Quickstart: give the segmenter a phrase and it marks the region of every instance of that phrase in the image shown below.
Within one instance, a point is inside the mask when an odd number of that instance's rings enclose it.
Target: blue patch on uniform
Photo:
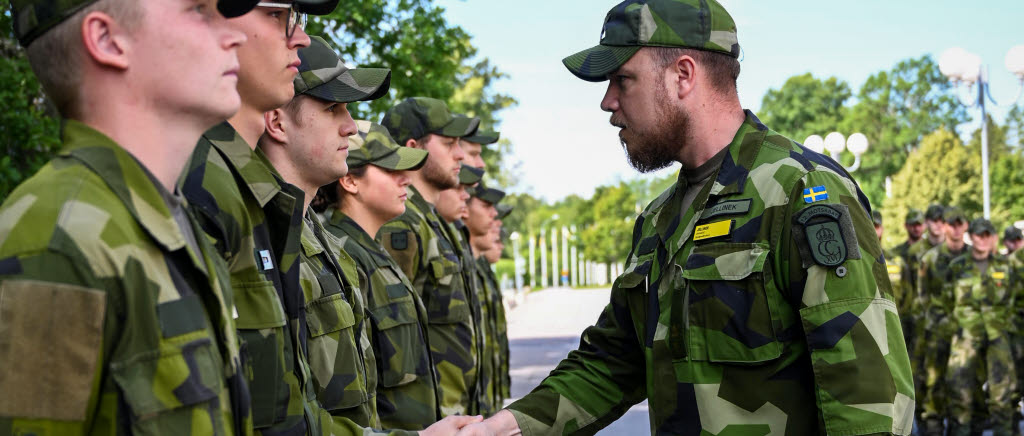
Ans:
[[[803,198],[805,203],[813,203],[819,201],[827,200],[829,197],[826,188],[822,185],[809,188],[803,189]]]

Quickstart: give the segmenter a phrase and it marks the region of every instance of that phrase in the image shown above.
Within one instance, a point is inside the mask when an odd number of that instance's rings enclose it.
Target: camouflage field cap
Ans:
[[[510,214],[514,207],[508,204],[502,203],[496,204],[497,215],[495,219],[502,220]]]
[[[412,97],[406,99],[389,109],[385,114],[381,123],[398,143],[403,145],[410,139],[418,139],[430,134],[434,134],[450,137],[465,137],[475,133],[480,122],[479,118],[472,118],[461,115],[452,114],[444,101],[425,97]]]
[[[723,6],[715,0],[626,0],[612,8],[606,16],[602,29],[599,45],[564,58],[562,62],[575,76],[587,81],[598,82],[607,80],[607,76],[629,60],[643,46],[690,48],[722,53],[738,59],[740,53],[735,22]]]
[[[943,220],[946,207],[940,204],[931,204],[927,209],[925,213],[925,218],[932,221]]]
[[[1003,236],[1003,240],[1017,240],[1024,239],[1024,232],[1020,229],[1016,227],[1011,225],[1005,229]]]
[[[875,226],[882,226],[883,224],[883,219],[882,215],[880,211],[876,209],[877,210],[872,210],[871,215],[872,221]]]
[[[966,217],[964,213],[959,208],[954,206],[949,206],[951,207],[946,208],[943,214],[943,217],[946,222],[950,224],[956,223],[958,221],[965,222],[965,223],[969,222]]]
[[[467,136],[462,138],[463,140],[483,145],[487,145],[495,143],[500,139],[500,133],[492,131],[478,129],[473,135]]]
[[[472,197],[480,199],[493,205],[497,205],[505,196],[505,192],[497,189],[486,187],[482,182],[476,186],[469,189],[468,191]]]
[[[399,146],[383,126],[364,120],[356,120],[358,134],[349,137],[349,154],[347,160],[348,168],[356,168],[371,164],[381,168],[397,171],[412,170],[418,170],[426,161],[428,154],[426,150]]]
[[[924,221],[924,216],[920,210],[914,209],[910,209],[907,213],[905,217],[905,224],[922,224]]]
[[[463,163],[460,170],[459,177],[459,185],[473,185],[481,182],[485,169],[473,167]]]
[[[327,42],[320,36],[311,36],[310,46],[299,49],[298,53],[301,63],[298,68],[299,72],[294,78],[293,82],[296,95],[309,95],[323,100],[344,103],[377,99],[387,94],[390,85],[391,71],[385,68],[349,68]]]
[[[96,2],[98,0],[11,0],[11,13],[15,35],[22,47],[27,47],[37,38],[55,26],[84,8]],[[217,7],[221,14],[227,18],[231,18],[243,15],[253,9],[260,0],[218,0]],[[333,0],[335,6],[338,0]]]
[[[994,226],[988,219],[982,218],[977,218],[970,223],[969,228],[969,233],[975,235],[979,235],[988,232],[988,233],[996,236],[997,232]]]

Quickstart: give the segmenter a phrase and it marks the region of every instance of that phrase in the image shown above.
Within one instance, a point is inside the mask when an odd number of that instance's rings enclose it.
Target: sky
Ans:
[[[481,55],[511,77],[495,84],[495,90],[516,97],[518,106],[499,112],[501,134],[514,144],[510,160],[520,162],[519,184],[509,191],[529,193],[553,202],[571,194],[589,197],[596,187],[639,177],[655,177],[676,172],[678,165],[645,176],[628,167],[615,128],[608,124],[609,115],[598,108],[607,83],[590,83],[577,79],[562,66],[561,58],[597,44],[605,14],[616,2],[606,0],[437,0],[451,23],[465,28]],[[855,2],[826,0],[720,0],[737,23],[739,42],[743,50],[738,88],[742,105],[756,113],[766,91],[781,87],[789,77],[809,72],[819,79],[834,76],[849,83],[854,94],[871,74],[892,68],[901,60],[930,54],[936,59],[949,47],[960,47],[978,55],[989,68],[992,95],[999,104],[1010,103],[1019,90],[1018,80],[1004,66],[1005,55],[1011,47],[1024,44],[1024,0],[978,0],[973,2],[944,0],[864,0]],[[988,107],[997,119],[1002,119],[1007,109]],[[979,117],[978,109],[972,109],[971,117]]]

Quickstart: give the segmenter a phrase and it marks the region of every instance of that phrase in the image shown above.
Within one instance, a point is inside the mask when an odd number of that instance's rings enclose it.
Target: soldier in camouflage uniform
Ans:
[[[912,427],[914,395],[909,362],[878,241],[871,229],[868,202],[848,173],[832,160],[775,133],[741,108],[735,86],[740,51],[734,21],[715,0],[628,0],[614,7],[606,17],[601,44],[562,61],[577,76],[590,81],[611,80],[601,108],[610,112],[633,167],[650,172],[679,160],[683,165],[678,182],[651,203],[637,220],[624,272],[613,284],[610,303],[594,325],[584,332],[579,346],[535,390],[486,421],[464,429],[466,434],[521,430],[526,435],[592,434],[647,397],[651,433],[688,435],[729,434],[908,434]]]
[[[971,419],[977,405],[985,409],[985,404],[975,405],[977,391],[987,382],[987,405],[994,436],[1006,436],[1017,433],[1012,426],[1014,409],[1019,398],[1015,396],[1016,373],[1007,332],[1012,328],[1013,304],[1020,287],[1009,260],[996,252],[997,234],[995,227],[986,219],[979,218],[970,223],[971,250],[949,262],[950,278],[941,297],[953,301],[945,301],[943,306],[954,307],[952,315],[946,322],[953,324],[956,332],[953,337],[946,381],[950,387],[949,404],[951,423],[950,436],[981,434],[981,421]]]
[[[913,275],[912,271],[907,265],[903,258],[892,250],[882,250],[886,263],[886,268],[893,292],[893,297],[900,315],[903,334],[911,361],[914,361],[913,351],[914,347],[914,327],[912,323],[912,313],[915,300],[915,290],[910,287],[909,277]],[[878,241],[881,243],[884,227],[881,213],[877,209],[872,211],[871,215]]]
[[[951,280],[949,266],[950,262],[955,258],[970,251],[970,245],[964,243],[963,238],[968,223],[962,212],[957,207],[948,207],[943,212],[945,227],[946,242],[931,249],[918,258],[918,308],[922,317],[924,335],[917,345],[916,354],[923,360],[926,398],[922,402],[923,433],[929,435],[941,435],[943,431],[943,422],[949,418],[947,405],[948,394],[945,379],[950,350],[950,342],[955,331],[955,324],[947,321],[953,311],[952,298],[943,298],[944,285]],[[931,220],[933,215],[929,214],[927,218]]]
[[[264,117],[266,129],[259,142],[259,148],[286,182],[293,184],[304,192],[299,276],[305,304],[308,361],[317,398],[322,406],[333,418],[334,423],[353,433],[362,431],[360,427],[382,428],[376,409],[376,372],[372,348],[364,326],[365,303],[359,290],[355,262],[348,254],[342,251],[340,242],[325,231],[318,216],[307,208],[319,188],[347,174],[348,138],[357,132],[356,124],[347,110],[347,103],[372,100],[386,94],[389,88],[390,71],[386,69],[349,69],[324,39],[313,35],[310,46],[299,50],[300,64],[294,81],[295,97],[284,107],[267,112]]]
[[[1018,251],[1022,247],[1024,247],[1024,233],[1018,228],[1011,225],[1004,230],[1003,239],[1003,246],[1004,244],[1003,254],[1011,255]]]
[[[290,7],[260,6],[250,13],[231,21],[231,25],[247,34],[247,43],[239,51],[240,66],[238,88],[242,103],[240,111],[228,121],[210,129],[200,138],[180,185],[207,236],[212,240],[229,267],[237,302],[237,327],[246,345],[252,366],[249,376],[254,424],[258,432],[269,434],[321,434],[325,411],[317,400],[306,354],[308,329],[303,292],[299,279],[304,195],[302,190],[284,181],[256,145],[265,128],[264,113],[287,104],[294,95],[293,81],[299,65],[298,49],[309,45],[310,40],[303,30],[303,13],[328,14],[336,7],[337,0],[297,0]]]
[[[464,163],[472,167],[483,169],[485,167],[485,163],[482,157],[483,146],[495,143],[499,140],[500,136],[499,132],[490,131],[482,129],[478,129],[478,131],[473,135],[461,138],[460,145],[466,155]]]
[[[502,293],[499,283],[492,266],[500,260],[504,245],[502,241],[506,237],[505,232],[502,228],[502,219],[511,212],[511,206],[498,203],[496,207],[497,215],[494,222],[495,226],[492,230],[492,235],[495,239],[493,246],[477,259],[479,267],[486,275],[486,282],[492,293],[492,312],[494,316],[493,323],[496,329],[499,355],[498,360],[497,382],[498,390],[498,404],[503,404],[506,399],[510,398],[510,390],[511,384],[509,372],[510,365],[509,342],[507,332],[507,321]]]
[[[428,339],[441,391],[440,408],[443,416],[475,412],[478,377],[477,335],[472,298],[467,292],[458,250],[447,231],[447,226],[434,207],[442,190],[456,188],[464,154],[458,144],[458,138],[472,134],[480,123],[477,118],[453,117],[443,101],[414,96],[387,110],[382,123],[399,145],[427,150],[429,157],[421,170],[411,174],[412,181],[405,213],[381,227],[375,238],[389,253],[412,283],[427,309]]]
[[[427,318],[425,306],[407,278],[391,257],[372,237],[383,224],[405,211],[406,186],[411,182],[406,172],[418,170],[428,157],[426,151],[397,145],[382,126],[358,120],[359,134],[349,139],[348,173],[337,183],[324,188],[335,190],[335,202],[324,211],[326,229],[341,240],[344,251],[356,259],[360,286],[366,302],[371,342],[374,348],[375,366],[378,374],[377,407],[384,428],[420,430],[441,418],[438,402],[439,395],[427,338]]]
[[[892,252],[905,260],[909,260],[911,246],[922,239],[925,227],[924,215],[918,210],[914,209],[910,209],[905,216],[904,227],[907,233],[907,240],[891,249]],[[916,277],[912,275],[911,288],[916,290]],[[913,264],[907,264],[912,268]]]
[[[230,29],[225,18],[245,14],[253,4],[236,0],[199,1],[205,9],[187,8],[178,2],[119,0],[109,2],[13,0],[14,31],[48,96],[56,102],[62,117],[60,154],[12,192],[0,208],[0,435],[213,434],[251,434],[252,426],[244,363],[232,313],[236,302],[224,263],[203,236],[173,186],[202,130],[231,116],[239,107],[234,77],[223,73],[233,65],[244,35]],[[127,47],[175,46],[177,51],[123,50]],[[169,73],[181,80],[166,82]]]

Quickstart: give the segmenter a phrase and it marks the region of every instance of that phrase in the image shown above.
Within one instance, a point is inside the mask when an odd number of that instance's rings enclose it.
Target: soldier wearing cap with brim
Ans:
[[[325,15],[334,10],[338,0],[286,0],[282,2],[262,1],[250,12],[229,21],[229,25],[247,35],[247,43],[238,50],[238,92],[241,98],[241,109],[228,120],[206,131],[197,145],[179,185],[197,215],[207,237],[213,241],[229,267],[237,301],[237,326],[253,363],[249,372],[254,426],[259,434],[320,434],[326,413],[317,400],[306,354],[308,325],[300,276],[300,263],[304,194],[302,189],[284,180],[257,144],[266,127],[264,114],[288,104],[295,95],[295,80],[302,62],[297,51],[310,45],[310,39],[304,30],[306,14]]]
[[[492,299],[494,306],[494,323],[497,329],[500,356],[497,379],[499,405],[507,399],[511,398],[510,359],[510,351],[508,335],[507,320],[503,294],[498,280],[493,269],[488,267],[486,272],[493,287],[494,295]],[[511,212],[514,207],[505,203],[498,203],[495,207],[497,214],[492,227],[495,234],[495,242],[492,248],[477,259],[481,266],[495,265],[501,258],[505,246],[504,240],[508,238],[508,231],[503,226],[503,221]]]
[[[650,204],[638,217],[624,270],[612,286],[610,303],[595,325],[585,330],[579,346],[536,389],[483,423],[467,428],[502,433],[517,429],[526,434],[593,434],[637,403],[648,399],[652,434],[908,434],[912,428],[914,394],[908,358],[887,274],[876,264],[882,253],[868,214],[871,208],[850,175],[833,161],[770,130],[740,104],[736,88],[740,50],[735,22],[716,0],[627,0],[613,7],[605,17],[599,45],[564,58],[563,63],[575,77],[594,82],[609,81],[600,108],[610,113],[630,163],[643,173],[681,162],[679,181]],[[872,374],[868,384],[856,374]]]
[[[465,163],[473,167],[480,168],[485,168],[485,163],[482,157],[483,147],[492,144],[497,143],[500,138],[500,133],[495,131],[480,129],[473,135],[461,138],[460,144],[466,155]]]
[[[326,413],[321,414],[322,425],[334,424],[331,433],[362,434],[413,434],[405,430],[390,430],[382,425],[377,409],[376,359],[367,318],[370,314],[361,287],[356,260],[342,248],[342,243],[325,230],[319,218],[308,206],[320,187],[344,177],[350,171],[347,163],[351,141],[358,128],[348,111],[347,103],[372,100],[387,93],[390,70],[351,68],[345,65],[330,45],[320,37],[313,36],[310,45],[299,50],[301,62],[294,84],[296,96],[285,106],[265,113],[266,132],[260,137],[259,148],[285,181],[303,190],[304,194],[300,260],[300,281],[303,292],[306,319],[311,328],[306,330],[305,347],[317,400]],[[449,430],[459,428],[451,424]]]
[[[442,191],[457,187],[464,153],[458,144],[459,138],[474,134],[480,119],[454,116],[443,101],[424,97],[407,98],[389,109],[381,122],[399,145],[429,151],[428,158],[420,170],[410,174],[411,182],[405,213],[381,227],[375,238],[391,255],[421,296],[428,313],[428,337],[442,395],[440,406],[442,415],[476,413],[479,376],[478,336],[473,300],[463,276],[458,250],[447,228],[446,221],[439,215],[435,206]]]
[[[944,423],[950,419],[948,406],[949,390],[946,379],[951,340],[956,327],[951,317],[954,309],[949,299],[942,299],[943,287],[951,280],[949,266],[953,259],[971,251],[971,245],[964,242],[964,234],[967,230],[969,222],[960,208],[952,206],[943,209],[940,216],[931,206],[925,216],[929,229],[929,236],[917,244],[931,244],[932,221],[938,216],[943,220],[944,242],[928,250],[918,258],[917,296],[922,302],[917,306],[922,310],[924,335],[918,344],[917,354],[923,359],[924,371],[927,376],[924,384],[925,398],[920,402],[923,433],[927,435],[942,435]]]
[[[1019,397],[1015,397],[1017,376],[1010,342],[1014,314],[1013,302],[1022,290],[1009,259],[997,253],[998,232],[988,219],[978,218],[969,223],[970,249],[950,262],[950,273],[942,296],[945,306],[954,308],[950,316],[955,332],[951,339],[949,362],[945,382],[949,390],[950,436],[980,434],[986,428],[991,428],[994,435],[1017,435],[1017,429],[1013,427],[1013,416]],[[983,411],[988,411],[988,425],[977,415],[984,415]],[[987,385],[986,391],[982,391],[982,384]]]
[[[15,32],[41,85],[60,113],[62,148],[58,155],[12,192],[0,207],[0,372],[0,434],[37,435],[164,434],[252,434],[252,419],[244,359],[232,312],[239,295],[229,285],[228,272],[173,186],[203,130],[232,116],[239,108],[236,53],[247,38],[228,24],[228,18],[247,13],[254,5],[249,1],[109,0],[14,0],[10,11]]]
[[[1007,227],[1004,231],[1002,239],[1003,246],[1003,254],[1012,254],[1018,251],[1022,247],[1024,247],[1024,232],[1018,227],[1012,225]]]

